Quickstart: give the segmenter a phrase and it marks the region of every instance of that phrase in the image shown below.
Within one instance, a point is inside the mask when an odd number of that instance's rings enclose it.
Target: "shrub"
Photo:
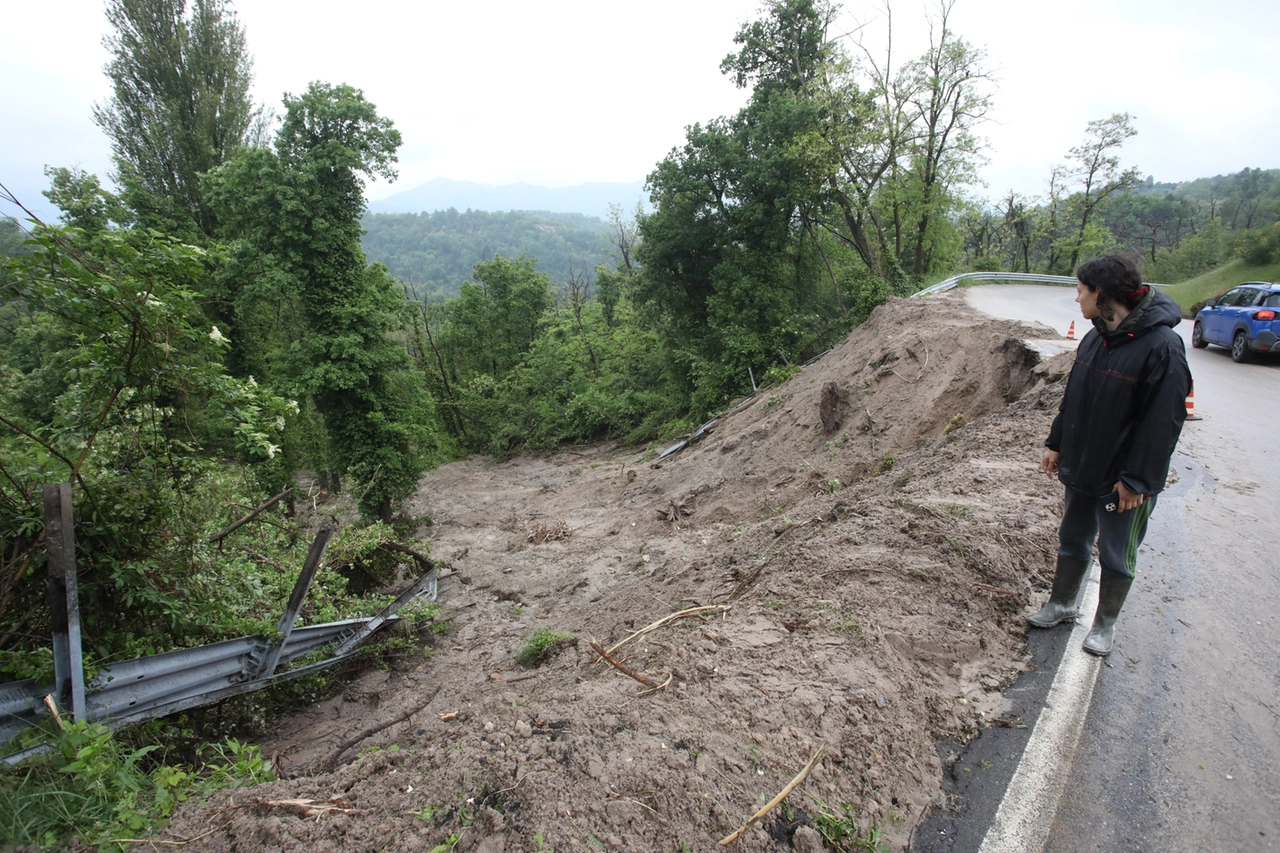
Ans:
[[[1235,241],[1235,253],[1247,263],[1254,266],[1261,266],[1280,260],[1280,222],[1268,228],[1244,231]]]
[[[548,628],[540,627],[533,632],[525,641],[516,653],[515,658],[516,663],[522,666],[533,668],[542,664],[550,657],[565,647],[571,645],[576,645],[577,639],[572,634],[554,631]]]

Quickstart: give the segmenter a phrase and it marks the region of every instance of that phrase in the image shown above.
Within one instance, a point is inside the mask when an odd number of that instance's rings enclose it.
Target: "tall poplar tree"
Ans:
[[[113,58],[104,68],[114,91],[106,103],[94,105],[93,118],[110,139],[117,179],[125,200],[137,213],[140,224],[195,237],[197,232],[213,234],[213,214],[200,198],[199,176],[221,164],[237,148],[260,141],[266,130],[263,109],[251,101],[252,60],[246,49],[245,31],[226,0],[193,0],[188,14],[187,0],[108,0],[105,13],[113,31],[103,39]]]

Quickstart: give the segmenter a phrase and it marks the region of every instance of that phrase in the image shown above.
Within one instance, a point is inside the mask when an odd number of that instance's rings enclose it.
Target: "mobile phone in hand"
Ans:
[[[1110,512],[1115,512],[1119,511],[1120,505],[1120,497],[1118,492],[1113,492],[1102,499],[1105,511]]]

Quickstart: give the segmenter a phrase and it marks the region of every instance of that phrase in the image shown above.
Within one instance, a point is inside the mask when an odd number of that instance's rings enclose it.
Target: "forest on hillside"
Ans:
[[[610,245],[605,237],[606,223],[594,216],[536,211],[459,211],[452,209],[420,213],[367,213],[362,220],[362,245],[369,260],[387,265],[388,271],[422,301],[440,301],[456,297],[463,282],[469,280],[475,264],[501,255],[510,258],[525,256],[536,260],[536,269],[559,283],[567,282],[578,272],[592,272],[597,264],[608,261]]]
[[[1138,181],[1136,169],[1130,170],[1127,179],[1100,199],[1088,254],[1122,250],[1137,256],[1148,280],[1171,284],[1198,275],[1238,257],[1255,266],[1280,261],[1280,169],[1245,169],[1237,173],[1200,178],[1179,184]],[[1064,194],[1055,183],[1061,175],[1056,169],[1049,177],[1049,198],[1027,200],[1012,193],[994,205],[987,203],[962,210],[955,221],[964,241],[963,267],[975,270],[1039,271],[1069,273],[1070,268],[1059,265],[1064,253],[1048,235],[1061,231],[1062,222],[1083,217],[1087,209],[1084,197]]]
[[[929,49],[902,62],[829,31],[835,9],[822,0],[770,0],[738,33],[720,69],[751,96],[739,113],[698,122],[649,175],[650,213],[615,210],[609,222],[533,213],[366,214],[365,181],[394,178],[401,133],[354,85],[319,82],[285,98],[278,123],[250,95],[252,60],[228,0],[107,0],[110,97],[93,111],[114,152],[110,183],[72,167],[50,165],[48,197],[62,212],[59,224],[28,217],[0,223],[0,680],[49,676],[49,614],[44,595],[42,484],[69,481],[73,487],[88,665],[272,629],[285,575],[270,569],[302,547],[289,499],[216,547],[209,537],[230,520],[304,478],[358,506],[363,520],[336,546],[346,564],[377,571],[376,549],[409,527],[399,509],[427,469],[471,453],[497,455],[616,437],[638,443],[682,434],[760,383],[778,382],[864,321],[879,304],[956,271],[1002,269],[1068,273],[1083,259],[1117,249],[1139,253],[1151,279],[1176,281],[1236,257],[1274,260],[1280,252],[1280,171],[1253,170],[1171,186],[1145,182],[1120,157],[1136,126],[1126,113],[1097,118],[1047,176],[1044,197],[977,198],[982,124],[996,96],[987,55],[949,27],[945,2],[933,15]],[[315,618],[337,618],[366,609],[339,576],[314,593]]]

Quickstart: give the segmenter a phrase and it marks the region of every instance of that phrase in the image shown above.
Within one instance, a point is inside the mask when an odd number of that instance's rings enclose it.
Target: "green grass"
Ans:
[[[101,723],[73,722],[52,741],[52,749],[15,767],[0,767],[0,849],[11,849],[14,844],[37,850],[64,849],[73,836],[104,851],[124,849],[115,839],[147,836],[165,824],[174,807],[191,797],[201,797],[223,788],[253,785],[273,779],[269,762],[261,757],[258,748],[229,738],[224,744],[206,744],[198,767],[170,765],[157,759],[159,746],[151,745],[135,749],[121,742]]]
[[[1172,297],[1187,311],[1196,303],[1221,294],[1244,281],[1280,281],[1280,262],[1264,265],[1248,265],[1241,259],[1235,259],[1220,267],[1196,277],[1174,284],[1164,290]]]
[[[530,668],[537,667],[562,648],[568,645],[576,644],[576,638],[571,634],[564,632],[559,632],[543,627],[539,627],[531,634],[516,653],[515,658],[516,663],[522,666]]]

